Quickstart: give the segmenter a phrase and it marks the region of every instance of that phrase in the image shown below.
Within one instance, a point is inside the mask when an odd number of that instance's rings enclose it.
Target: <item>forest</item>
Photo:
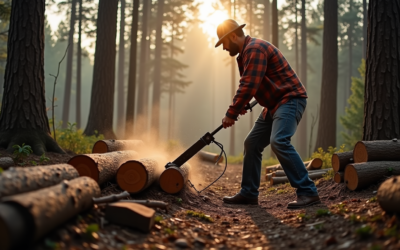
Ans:
[[[400,171],[400,1],[394,0],[32,0],[2,0],[0,4],[0,233],[0,249],[329,249],[400,249],[400,184],[397,180]],[[217,31],[227,18],[244,25],[245,39],[253,38],[281,53],[306,92],[307,104],[291,136],[285,139],[288,149],[279,152],[274,135],[254,160],[248,143],[264,109],[260,102],[238,118],[234,126],[223,129],[223,124],[245,81],[240,63],[244,49],[233,57],[225,50],[226,44],[215,49],[216,42],[223,39]],[[307,180],[315,189],[314,195],[302,195],[300,180]],[[251,172],[253,197],[243,195]],[[315,204],[305,202],[302,197],[317,197]],[[274,82],[266,72],[261,84]],[[268,57],[266,69],[274,67]],[[236,37],[231,30],[225,36]],[[272,97],[283,89],[266,95]],[[253,161],[255,172],[249,169]],[[285,155],[290,158],[290,167]]]

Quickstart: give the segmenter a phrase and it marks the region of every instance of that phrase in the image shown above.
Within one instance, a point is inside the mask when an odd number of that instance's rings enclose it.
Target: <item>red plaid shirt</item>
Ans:
[[[281,104],[282,105],[292,98],[307,98],[306,90],[300,81],[296,74],[280,51],[273,45],[266,41],[248,36],[246,36],[242,52],[237,58],[237,61],[241,77],[239,86],[233,99],[233,103],[229,107],[226,116],[236,120],[241,111],[245,106],[254,97],[260,105],[264,107],[263,113],[264,119],[268,109],[272,116]]]

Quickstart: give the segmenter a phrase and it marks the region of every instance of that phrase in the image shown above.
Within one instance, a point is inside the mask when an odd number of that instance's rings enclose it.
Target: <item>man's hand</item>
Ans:
[[[224,128],[227,128],[233,126],[235,124],[235,120],[230,118],[226,116],[222,119],[222,124]]]
[[[248,110],[244,109],[240,112],[240,115],[243,115],[247,113],[247,111]]]

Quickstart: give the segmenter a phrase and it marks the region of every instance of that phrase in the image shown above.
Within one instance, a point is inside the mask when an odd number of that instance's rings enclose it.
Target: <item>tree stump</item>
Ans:
[[[340,171],[342,172],[336,172],[334,176],[334,178],[333,178],[336,183],[343,183],[344,181],[344,172]]]
[[[0,176],[0,199],[3,197],[27,192],[32,191],[51,186],[58,184],[64,180],[70,180],[79,177],[79,175],[76,169],[70,165],[66,164],[60,164],[56,165],[43,166],[29,167],[13,167],[8,170],[3,172]]]
[[[178,167],[170,167],[164,170],[160,176],[159,180],[160,186],[164,192],[171,194],[175,194],[181,191],[184,187],[188,180],[189,176],[190,168],[191,168],[189,164],[185,162],[180,168]]]
[[[400,161],[400,142],[396,139],[391,140],[387,140],[367,141],[358,141],[353,151],[354,159],[354,163],[358,163],[372,161]]]
[[[384,211],[392,213],[396,213],[400,214],[400,177],[396,175],[396,177],[391,178],[383,182],[379,188],[377,194],[377,199],[379,204]]]
[[[143,141],[139,140],[115,140],[111,139],[109,140],[100,140],[95,143],[92,150],[92,153],[103,153],[119,151],[124,151],[133,150],[139,152],[140,150],[144,145]]]
[[[68,181],[64,181],[58,185],[23,194],[7,197],[0,205],[0,240],[0,245],[1,249],[8,249],[12,248],[25,249],[21,245],[27,245],[39,239],[45,235],[81,212],[90,209],[93,204],[92,198],[100,196],[101,192],[99,186],[93,179],[86,177],[81,177]]]
[[[1,167],[4,171],[5,170],[15,165],[15,164],[12,158],[10,157],[1,157],[0,160],[0,169]]]
[[[100,184],[102,184],[114,178],[117,172],[119,167],[126,161],[133,160],[139,156],[135,151],[117,151],[115,152],[106,153],[102,154],[90,154],[78,155],[70,159],[68,163],[76,168],[80,176],[88,176],[92,178]]]
[[[197,154],[198,157],[202,160],[210,162],[219,164],[220,163],[224,161],[224,157],[223,154],[219,160],[217,159],[219,158],[219,154],[217,154],[209,152],[203,151],[199,151]],[[216,161],[218,160],[218,162]]]
[[[336,153],[332,155],[332,167],[335,172],[344,171],[345,167],[349,164],[354,162],[353,157],[353,151],[347,151],[349,152]]]
[[[145,159],[127,161],[120,166],[117,172],[116,177],[117,182],[120,188],[131,193],[137,193],[142,191],[147,188],[155,181],[159,178],[161,172],[160,167],[155,159],[151,158],[143,158]]]
[[[271,178],[270,179],[270,185],[274,185],[278,184],[290,182],[289,181],[287,177],[273,177]],[[316,179],[323,177],[324,174],[326,174],[326,172],[320,171],[319,172],[309,173],[309,178],[313,180]]]
[[[354,190],[363,188],[375,183],[381,180],[386,176],[395,175],[400,175],[400,161],[381,161],[377,162],[371,162],[355,163],[347,165],[345,169],[344,180],[347,186],[350,190]]]

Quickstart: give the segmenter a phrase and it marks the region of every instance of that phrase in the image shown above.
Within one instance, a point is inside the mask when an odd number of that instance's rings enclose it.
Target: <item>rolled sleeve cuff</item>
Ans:
[[[226,116],[237,121],[238,114],[235,114],[232,112],[231,111],[229,108],[227,112],[226,111]]]

